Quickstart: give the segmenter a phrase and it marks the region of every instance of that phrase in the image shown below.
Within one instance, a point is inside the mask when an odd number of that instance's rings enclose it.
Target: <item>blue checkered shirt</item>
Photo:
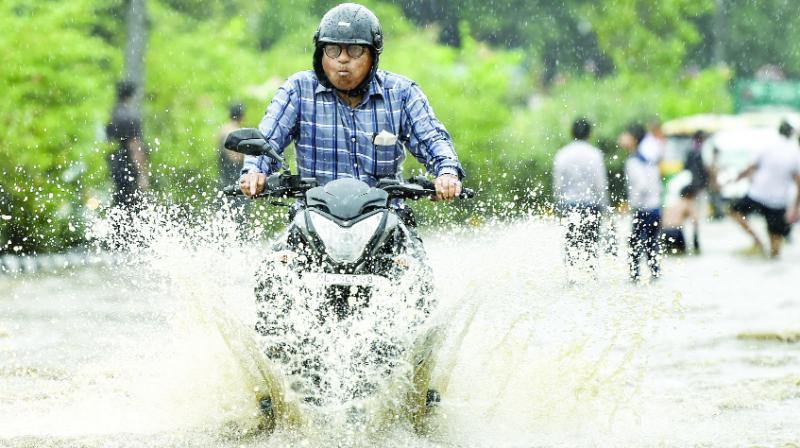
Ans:
[[[464,172],[455,152],[450,135],[434,114],[425,95],[415,83],[401,76],[384,71],[378,71],[362,101],[356,108],[350,108],[332,90],[320,84],[313,70],[295,74],[289,78],[274,96],[259,127],[267,142],[280,154],[291,142],[295,143],[299,173],[304,177],[315,177],[321,185],[338,178],[350,177],[359,179],[373,186],[382,178],[395,178],[400,175],[405,157],[404,146],[435,176],[448,173],[464,178]],[[264,156],[246,156],[242,172],[272,173],[278,168],[275,162]],[[374,137],[383,130],[398,137],[394,145],[373,145]]]

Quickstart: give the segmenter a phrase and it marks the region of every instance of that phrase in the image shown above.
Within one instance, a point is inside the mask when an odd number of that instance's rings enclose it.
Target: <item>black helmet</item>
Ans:
[[[353,3],[343,3],[328,11],[323,17],[313,39],[315,50],[313,58],[313,66],[318,78],[323,85],[330,88],[334,87],[327,78],[324,73],[321,62],[323,47],[325,43],[350,44],[359,44],[368,46],[373,57],[373,66],[371,71],[362,83],[349,94],[356,95],[363,94],[376,73],[378,65],[378,57],[383,49],[383,32],[378,18],[367,7]]]
[[[326,43],[353,44],[361,44],[371,46],[379,55],[383,49],[383,35],[380,23],[377,17],[367,7],[353,3],[343,3],[328,11],[323,17],[317,31],[314,36],[314,43],[316,47]]]

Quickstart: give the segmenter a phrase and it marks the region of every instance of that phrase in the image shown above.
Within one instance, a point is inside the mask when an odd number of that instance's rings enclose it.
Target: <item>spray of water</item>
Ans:
[[[370,306],[345,319],[321,319],[314,312],[323,296],[309,292],[315,285],[299,287],[268,306],[279,309],[302,299],[306,306],[292,306],[286,315],[287,331],[264,336],[254,330],[259,311],[254,299],[260,265],[274,255],[257,226],[242,226],[237,207],[201,212],[154,204],[132,215],[115,210],[93,224],[93,237],[101,250],[113,252],[115,261],[102,276],[106,288],[147,311],[120,323],[120,334],[112,334],[114,351],[80,365],[61,406],[43,414],[40,408],[29,409],[36,421],[27,426],[18,418],[4,436],[29,435],[85,438],[91,434],[143,434],[153,445],[176,438],[219,445],[316,446],[490,446],[504,433],[503,445],[558,444],[566,439],[579,443],[624,441],[636,425],[647,341],[661,315],[673,311],[677,297],[655,285],[639,289],[628,285],[624,260],[604,256],[597,271],[567,277],[562,261],[560,229],[545,219],[523,219],[512,225],[488,222],[476,227],[455,227],[444,234],[424,234],[436,285],[429,311],[418,307],[415,267],[407,271],[406,288],[378,292]],[[267,437],[256,399],[270,395],[281,418],[275,431]],[[438,390],[444,398],[439,406],[421,419],[418,391],[422,385]],[[290,346],[288,363],[266,356],[271,346]]]

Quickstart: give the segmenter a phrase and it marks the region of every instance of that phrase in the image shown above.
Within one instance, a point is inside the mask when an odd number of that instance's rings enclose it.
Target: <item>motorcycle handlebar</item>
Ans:
[[[243,196],[244,194],[240,189],[238,184],[234,184],[224,187],[222,190],[223,195],[228,196]]]
[[[267,177],[265,188],[263,192],[254,196],[254,198],[275,196],[282,197],[297,197],[304,194],[308,190],[318,185],[316,179],[312,178],[303,178],[298,175],[292,175],[286,172],[273,174]],[[227,186],[222,189],[222,193],[227,196],[243,196],[245,195],[237,184]]]
[[[408,183],[395,183],[377,187],[384,189],[391,197],[404,199],[415,200],[432,197],[436,195],[436,191],[433,182],[423,177],[411,178]],[[276,185],[255,196],[256,197],[281,196],[296,196],[304,193],[309,189],[317,185],[315,179],[306,179],[293,176],[288,176],[279,180],[280,186]],[[237,183],[227,186],[222,189],[222,193],[227,196],[244,196]],[[458,198],[463,199],[470,199],[476,197],[476,192],[468,188],[463,188]]]
[[[422,176],[415,176],[408,180],[409,183],[418,185],[424,189],[429,193],[429,196],[434,196],[436,193],[434,182],[426,177]],[[458,195],[459,199],[471,199],[475,197],[477,193],[473,190],[469,188],[463,187],[459,197]]]
[[[422,189],[411,192],[401,191],[387,189],[392,197],[395,197],[405,199],[411,199],[415,200],[425,198],[430,198],[436,195],[436,189]],[[460,199],[471,199],[475,197],[477,193],[473,190],[468,188],[462,188],[462,190],[458,197]]]
[[[437,195],[434,183],[425,177],[421,176],[417,176],[410,179],[406,183],[400,182],[388,181],[383,186],[379,185],[378,188],[382,188],[389,193],[390,197],[415,200],[426,198],[431,198]],[[458,199],[469,199],[476,196],[476,191],[463,187]]]

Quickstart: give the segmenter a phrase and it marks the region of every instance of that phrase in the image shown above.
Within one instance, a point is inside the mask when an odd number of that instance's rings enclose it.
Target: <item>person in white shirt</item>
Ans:
[[[779,128],[779,136],[758,157],[755,162],[740,174],[737,180],[752,176],[751,184],[746,196],[731,205],[731,215],[753,239],[754,245],[748,252],[754,254],[763,254],[764,246],[749,224],[747,216],[752,213],[761,214],[766,220],[770,243],[770,256],[774,258],[779,255],[783,238],[788,235],[791,223],[796,222],[800,203],[800,194],[796,196],[795,204],[787,211],[787,205],[790,200],[791,188],[793,181],[800,188],[800,150],[791,137],[794,130],[788,123],[782,122]]]
[[[663,160],[665,152],[666,142],[666,138],[663,132],[660,121],[654,118],[648,125],[648,129],[639,146],[639,153],[650,162],[657,165]]]
[[[660,254],[659,239],[661,223],[661,203],[662,181],[658,167],[656,163],[646,158],[641,152],[641,144],[645,136],[646,131],[641,124],[631,124],[620,138],[619,144],[631,153],[625,164],[625,173],[628,186],[628,201],[632,215],[632,230],[629,241],[629,266],[631,280],[637,283],[640,279],[640,271],[639,266],[642,259],[646,258],[653,279],[660,277]]]
[[[559,150],[554,157],[553,174],[553,189],[557,208],[566,227],[565,240],[565,259],[569,265],[574,265],[577,261],[591,262],[597,259],[600,231],[601,214],[608,207],[607,176],[601,151],[587,142],[591,134],[592,124],[585,118],[579,118],[574,121],[572,128],[573,141]]]

